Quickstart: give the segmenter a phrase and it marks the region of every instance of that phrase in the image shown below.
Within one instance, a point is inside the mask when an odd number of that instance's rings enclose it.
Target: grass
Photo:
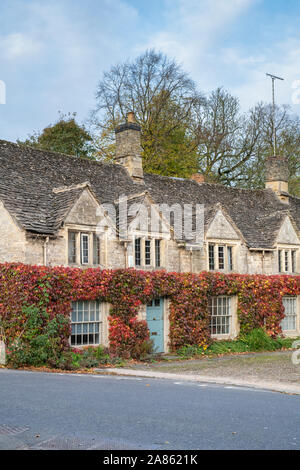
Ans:
[[[292,348],[292,345],[296,338],[280,338],[282,337],[273,338],[269,337],[263,329],[259,328],[251,331],[250,333],[241,335],[235,340],[222,340],[214,341],[206,350],[201,347],[193,346],[185,346],[178,350],[178,355],[184,358],[188,358],[200,356],[210,356],[252,352],[273,351]]]

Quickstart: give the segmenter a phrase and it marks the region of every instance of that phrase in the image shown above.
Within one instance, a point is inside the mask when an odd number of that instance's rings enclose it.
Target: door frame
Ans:
[[[170,328],[169,315],[169,309],[170,299],[167,297],[161,297],[163,300],[163,326],[164,352],[161,354],[165,354],[169,353],[169,332]],[[139,320],[143,320],[147,322],[147,311],[146,313],[147,306],[146,304],[142,304],[139,309],[138,314],[138,318]]]

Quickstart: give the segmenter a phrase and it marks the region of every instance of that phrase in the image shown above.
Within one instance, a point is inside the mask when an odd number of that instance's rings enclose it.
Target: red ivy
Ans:
[[[184,345],[208,345],[210,341],[208,303],[209,297],[215,295],[238,295],[238,312],[241,329],[245,332],[257,327],[263,326],[271,336],[281,333],[280,323],[284,315],[282,297],[286,295],[300,295],[300,276],[277,276],[225,274],[203,272],[199,274],[183,273],[169,273],[164,271],[146,272],[129,269],[109,270],[56,267],[46,267],[7,263],[0,265],[0,314],[5,332],[6,342],[11,343],[24,327],[24,318],[21,311],[25,305],[38,305],[41,309],[46,308],[52,319],[57,313],[70,317],[71,302],[79,300],[100,300],[111,304],[109,323],[109,336],[111,352],[126,357],[133,356],[135,347],[150,338],[146,322],[138,320],[137,316],[141,304],[145,304],[154,297],[168,297],[170,301],[170,348],[175,350]],[[69,334],[69,329],[61,332],[61,340],[65,342]]]

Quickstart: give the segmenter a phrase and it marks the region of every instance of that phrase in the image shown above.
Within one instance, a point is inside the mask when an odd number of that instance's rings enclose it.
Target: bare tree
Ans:
[[[170,59],[162,53],[149,50],[134,60],[115,65],[109,71],[104,73],[98,85],[96,96],[96,106],[92,114],[94,133],[99,135],[98,145],[100,158],[110,158],[114,151],[113,141],[114,137],[113,131],[116,126],[125,120],[128,111],[133,111],[142,129],[142,145],[144,149],[144,155],[149,164],[151,153],[151,159],[155,158],[155,149],[158,145],[161,149],[164,142],[169,141],[172,133],[186,126],[190,119],[193,108],[204,100],[197,90],[194,82],[175,60]],[[150,163],[147,168],[151,171]]]

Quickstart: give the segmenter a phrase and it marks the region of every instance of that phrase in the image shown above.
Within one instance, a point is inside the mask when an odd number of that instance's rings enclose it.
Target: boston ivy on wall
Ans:
[[[112,353],[125,357],[130,357],[137,346],[150,337],[146,322],[137,319],[139,307],[156,297],[168,297],[170,301],[170,349],[175,350],[185,345],[194,345],[207,346],[210,342],[208,300],[210,296],[227,295],[236,295],[238,299],[238,313],[241,330],[247,332],[258,327],[264,327],[269,335],[275,336],[281,333],[280,323],[284,315],[282,297],[288,295],[300,295],[300,276],[277,276],[224,274],[203,272],[199,274],[183,273],[168,273],[164,271],[149,272],[137,271],[133,269],[108,270],[34,266],[19,264],[0,264],[0,315],[6,343],[10,345],[25,327],[25,320],[22,311],[25,306],[33,305],[46,310],[50,319],[60,314],[70,317],[71,302],[81,300],[100,300],[111,304],[109,323],[109,340]],[[63,326],[60,332],[61,342],[67,344],[70,331],[69,327]]]

